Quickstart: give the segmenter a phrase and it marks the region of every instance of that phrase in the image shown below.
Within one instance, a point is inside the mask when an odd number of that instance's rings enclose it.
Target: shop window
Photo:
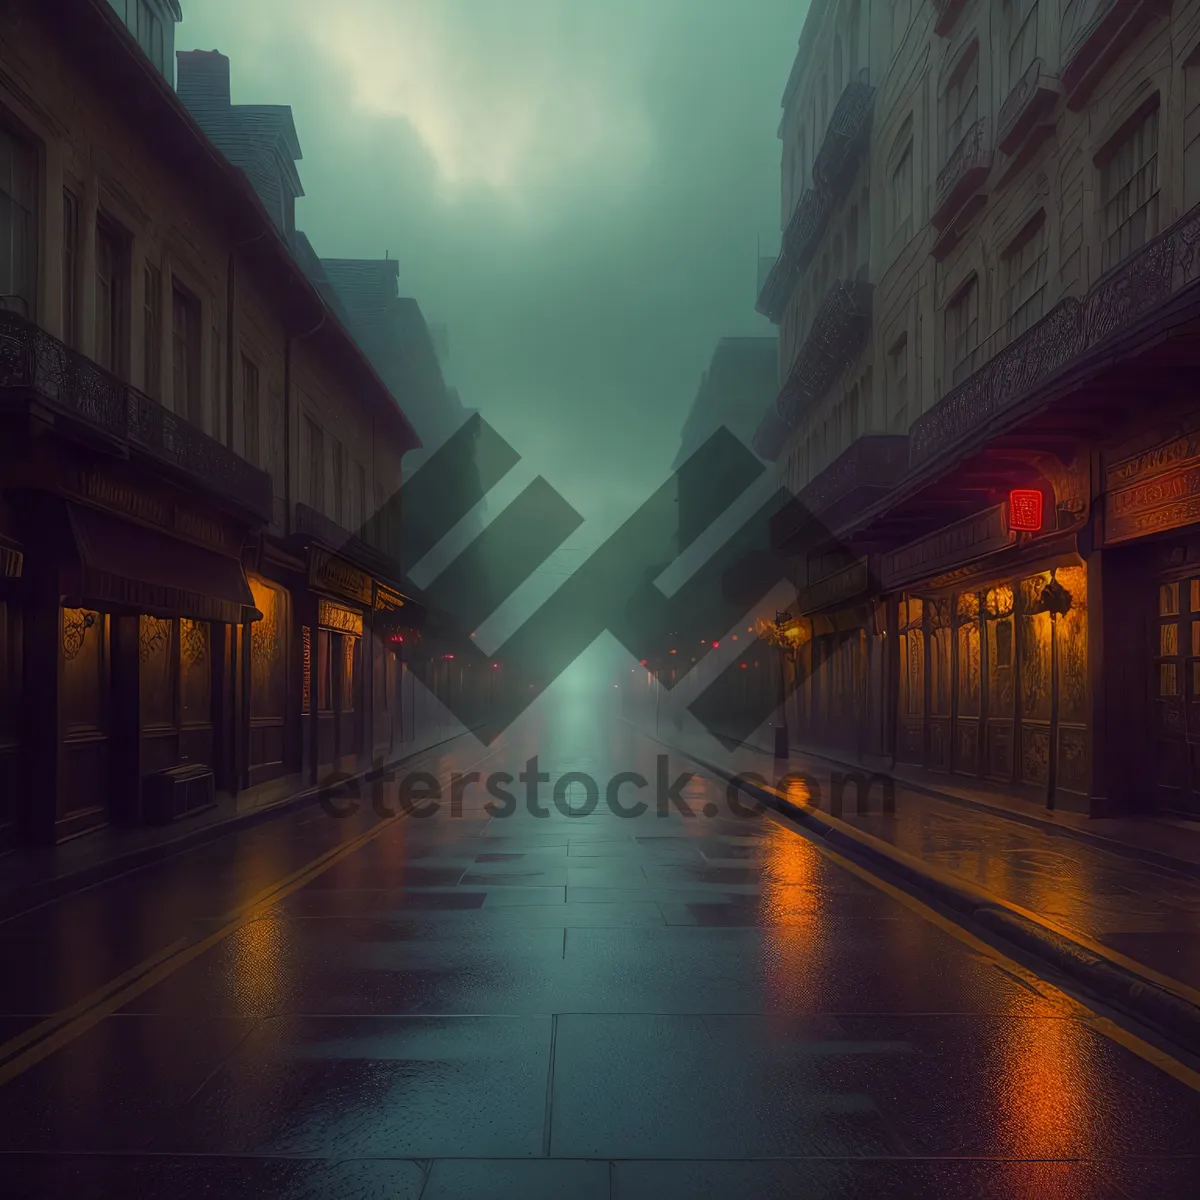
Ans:
[[[980,598],[975,592],[957,596],[957,696],[958,714],[963,717],[977,717],[981,715],[982,673],[981,646],[979,619]]]
[[[1014,653],[1013,621],[1014,601],[1013,588],[1006,586],[999,586],[988,590],[985,596],[985,611],[987,635],[988,675],[988,709],[991,719],[1011,717],[1014,703],[1014,682],[1013,675]]]
[[[936,600],[929,603],[930,628],[929,637],[930,709],[932,716],[949,716],[951,711],[951,695],[952,635],[949,602],[945,600]]]
[[[1102,270],[1107,270],[1144,244],[1159,231],[1159,109],[1156,102],[1153,109],[1139,121],[1099,158],[1102,253]]]
[[[32,321],[36,316],[37,243],[37,157],[33,146],[0,124],[0,309],[14,310]]]
[[[210,624],[184,618],[179,621],[180,673],[180,721],[183,726],[211,723],[211,667]]]
[[[263,580],[252,578],[249,582],[255,607],[263,616],[251,625],[251,717],[256,718],[281,718],[285,715],[287,682],[288,633],[290,618],[287,592]]]
[[[925,663],[922,600],[917,597],[907,597],[900,605],[900,637],[901,711],[905,716],[919,718],[924,714],[924,679]]]
[[[91,610],[63,608],[60,614],[62,681],[61,708],[65,733],[104,729],[108,698],[108,668],[109,620],[106,615]]]
[[[1037,611],[1039,599],[1051,578],[1049,571],[1022,580],[1020,584],[1021,676],[1021,714],[1024,718],[1040,721],[1049,721],[1051,706],[1051,652],[1052,618],[1048,611]]]

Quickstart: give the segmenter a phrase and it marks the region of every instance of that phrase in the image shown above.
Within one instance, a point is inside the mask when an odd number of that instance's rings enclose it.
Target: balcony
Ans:
[[[1077,110],[1085,104],[1096,82],[1118,56],[1127,49],[1146,24],[1156,16],[1170,14],[1170,0],[1070,0],[1064,12],[1060,45],[1064,46],[1062,80],[1070,108]]]
[[[806,409],[826,394],[839,375],[862,349],[870,330],[872,286],[864,281],[841,280],[834,284],[814,318],[808,334],[795,360],[777,403],[779,414],[789,427],[795,427]]]
[[[920,467],[950,453],[996,419],[1046,388],[1060,371],[1119,337],[1126,336],[1151,319],[1175,295],[1200,280],[1200,210],[1194,210],[1101,278],[1082,299],[1069,297],[940,400],[914,423],[910,432],[910,464]]]
[[[795,209],[784,233],[780,255],[768,274],[760,292],[756,309],[775,324],[779,324],[785,310],[827,224],[832,207],[828,195],[810,188],[804,193]]]
[[[813,163],[813,178],[818,188],[837,196],[841,188],[848,180],[868,139],[876,90],[866,82],[866,73],[862,72],[859,79],[848,83],[835,107],[824,139]]]
[[[882,497],[899,482],[908,469],[908,438],[904,435],[868,434],[861,436],[810,481],[789,504],[776,513],[771,522],[771,545],[774,550],[794,552],[804,546],[817,546],[834,537],[845,524]]]
[[[935,10],[934,31],[938,36],[945,37],[951,33],[961,13],[965,6],[966,0],[933,0],[933,6]]]
[[[66,419],[119,452],[142,455],[264,521],[270,521],[272,506],[271,478],[210,436],[33,324],[12,312],[0,312],[0,398],[32,397],[59,418]]]
[[[1031,131],[1050,114],[1060,94],[1060,88],[1057,79],[1047,71],[1045,63],[1040,59],[1035,59],[1012,90],[1001,108],[998,120],[997,138],[999,149],[1010,157],[1024,143]]]
[[[974,123],[959,142],[937,179],[932,223],[939,231],[945,228],[969,199],[984,186],[993,164],[993,152],[990,133],[990,123],[986,117]]]

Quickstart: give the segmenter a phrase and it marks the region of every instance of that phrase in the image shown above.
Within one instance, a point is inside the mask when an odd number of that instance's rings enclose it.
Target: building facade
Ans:
[[[1200,817],[1200,571],[1196,375],[1200,212],[1200,6],[1140,0],[898,0],[812,4],[784,101],[784,246],[760,293],[760,308],[781,325],[780,395],[759,426],[760,446],[780,445],[779,474],[802,503],[778,520],[773,544],[797,565],[801,635],[793,718],[804,740],[861,760],[950,775],[1084,813],[1163,812]]]
[[[400,592],[395,507],[404,452],[420,443],[400,407],[307,273],[287,201],[269,206],[252,171],[230,161],[184,104],[122,11],[102,0],[16,0],[0,53],[0,422],[0,849],[23,840],[54,842],[104,825],[172,819],[225,796],[262,800],[393,751],[402,738],[394,651],[411,621]],[[297,146],[289,112],[257,113],[279,160]]]

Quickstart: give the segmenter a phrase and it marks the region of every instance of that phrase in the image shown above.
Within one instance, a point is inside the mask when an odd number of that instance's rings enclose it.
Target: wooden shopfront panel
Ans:
[[[0,852],[8,848],[16,839],[20,814],[19,807],[22,791],[20,783],[21,761],[21,725],[23,680],[21,610],[19,604],[0,599]]]
[[[984,591],[984,623],[987,715],[985,725],[984,774],[994,780],[1008,782],[1014,778],[1016,672],[1015,593],[1011,586],[1003,584]]]
[[[981,601],[978,592],[957,594],[953,599],[955,619],[954,642],[954,723],[953,768],[955,772],[970,775],[979,774],[983,668],[982,653]]]
[[[952,684],[953,647],[952,600],[942,597],[927,601],[929,702],[928,766],[940,771],[949,771],[951,760]]]
[[[923,601],[917,596],[906,596],[900,601],[899,622],[899,665],[896,757],[901,763],[924,765],[925,711],[925,638]]]
[[[214,667],[212,623],[184,618],[162,618],[144,615],[139,617],[139,674],[141,725],[141,760],[143,777],[183,763],[215,764],[215,752],[212,704]]]
[[[1158,617],[1152,628],[1153,681],[1154,700],[1154,774],[1157,806],[1163,811],[1193,817],[1200,816],[1200,575],[1160,584],[1158,591]]]

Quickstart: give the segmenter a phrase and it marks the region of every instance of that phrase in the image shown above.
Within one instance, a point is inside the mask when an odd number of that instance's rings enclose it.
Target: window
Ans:
[[[1200,51],[1196,51],[1184,66],[1184,209],[1188,210],[1200,202]]]
[[[68,346],[77,347],[79,340],[78,317],[79,212],[78,197],[69,189],[63,189],[63,228],[61,298],[62,306],[62,339]]]
[[[943,150],[943,161],[948,160],[978,118],[979,47],[976,42],[967,52],[968,58],[956,71],[949,83],[943,100],[945,136]]]
[[[242,398],[245,459],[256,466],[263,466],[261,447],[261,424],[259,374],[256,364],[246,356],[242,355]]]
[[[345,525],[345,509],[346,497],[344,472],[345,452],[343,445],[335,438],[332,442],[333,492],[333,500],[332,517],[340,525]]]
[[[356,464],[356,470],[357,476],[355,498],[356,500],[352,526],[353,531],[361,536],[368,516],[367,485],[367,477],[365,467],[361,464]]]
[[[973,275],[969,281],[948,304],[946,312],[946,343],[952,384],[956,385],[972,373],[975,367],[976,351],[979,341],[979,322],[978,318],[979,296],[978,279]]]
[[[1011,92],[1019,82],[1038,55],[1038,0],[1005,0],[1005,12],[1004,16],[1008,47],[1007,54],[1007,90]]]
[[[1107,270],[1149,240],[1158,230],[1158,208],[1159,186],[1158,151],[1159,111],[1157,107],[1141,119],[1100,162],[1100,186],[1102,213],[1102,270]]]
[[[175,412],[197,426],[202,426],[202,401],[200,385],[200,339],[201,331],[199,300],[176,284],[172,292],[172,351],[173,407]]]
[[[145,267],[143,314],[144,332],[143,351],[144,361],[143,388],[152,398],[160,399],[162,386],[162,277],[160,268],[148,262]]]
[[[310,507],[320,512],[324,510],[324,494],[325,490],[323,434],[319,426],[310,418],[305,417],[305,431],[307,447],[307,469],[305,481],[305,498]]]
[[[902,335],[888,353],[887,372],[888,431],[892,433],[906,433],[908,426],[907,401],[908,383],[908,356],[907,335]]]
[[[1000,317],[1005,326],[1007,341],[1017,338],[1043,315],[1047,277],[1048,245],[1047,227],[1044,213],[1039,213],[1019,234],[1003,255],[1001,264],[1003,281]]]
[[[36,157],[31,147],[0,125],[0,308],[16,310],[29,319],[35,318],[36,254]]]
[[[911,120],[906,126],[907,139],[891,173],[889,196],[889,228],[892,235],[903,231],[906,241],[910,233],[913,210],[913,145]]]
[[[165,70],[164,35],[162,21],[151,5],[150,0],[133,0],[130,6],[133,23],[132,29],[139,44],[157,68],[161,71]]]
[[[125,352],[128,293],[128,238],[116,225],[101,214],[97,223],[94,358],[103,368],[123,376],[126,368]]]

